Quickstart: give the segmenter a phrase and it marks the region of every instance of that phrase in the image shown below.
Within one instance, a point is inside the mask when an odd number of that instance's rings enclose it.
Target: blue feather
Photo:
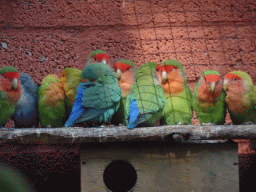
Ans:
[[[129,117],[127,128],[131,129],[137,126],[139,124],[133,122],[135,122],[135,121],[138,117],[140,113],[138,107],[137,108],[137,103],[135,98],[132,98],[130,102]]]
[[[77,92],[71,113],[70,112],[69,118],[65,124],[65,127],[69,127],[73,126],[77,119],[81,116],[85,109],[82,104],[83,93],[88,87],[84,86],[87,84],[85,83],[80,83],[78,87],[77,88]]]
[[[38,127],[39,123],[38,110],[37,108],[38,104],[38,87],[34,82],[32,78],[32,77],[25,73],[21,72],[18,74],[20,75],[21,89],[21,96],[18,102],[17,103],[14,115],[13,114],[12,120],[14,120],[15,126],[17,128],[21,128]]]

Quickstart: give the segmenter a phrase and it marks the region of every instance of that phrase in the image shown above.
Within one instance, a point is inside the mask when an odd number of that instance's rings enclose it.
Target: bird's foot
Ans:
[[[48,125],[47,128],[52,128],[52,126],[50,125]]]
[[[244,122],[240,125],[255,125],[256,123],[251,121],[247,121],[249,122]]]
[[[213,126],[217,124],[215,124],[210,122],[208,123],[201,123],[202,126]]]
[[[107,127],[107,125],[105,123],[100,126],[102,128],[103,128]]]
[[[183,125],[183,123],[179,122],[175,125]]]
[[[177,142],[181,142],[185,141],[184,137],[182,135],[178,134],[173,134],[175,135],[172,135],[174,141]]]

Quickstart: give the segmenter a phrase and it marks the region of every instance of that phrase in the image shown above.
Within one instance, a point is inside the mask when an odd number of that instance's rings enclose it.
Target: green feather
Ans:
[[[203,72],[201,76],[202,77],[206,76],[207,75],[216,75],[220,76],[219,72],[214,70],[207,70]]]
[[[111,68],[107,65],[103,63],[93,63],[95,64],[86,65],[86,66],[83,70],[81,76],[83,79],[87,79],[92,81],[97,79],[103,76],[107,73],[113,72],[113,69]]]
[[[103,63],[97,63],[92,65],[87,65],[83,71],[85,78],[90,79],[94,79],[95,77],[95,82],[87,82],[92,85],[84,91],[82,101],[82,105],[86,108],[91,109],[95,109],[95,113],[98,115],[88,114],[87,115],[87,111],[82,115],[76,123],[87,121],[89,120],[93,122],[102,123],[109,123],[114,113],[118,110],[120,103],[121,93],[121,89],[119,88],[115,73],[113,71],[110,67]],[[86,70],[89,68],[91,70]],[[100,114],[97,113],[100,111]]]
[[[67,111],[67,116],[68,114],[68,117],[71,112],[75,98],[76,94],[76,90],[80,82],[81,78],[82,71],[78,69],[72,68],[65,68],[63,71],[65,72],[65,76],[62,76],[62,81],[65,92],[66,97],[65,98],[65,103]]]
[[[54,90],[51,88],[52,85],[61,83],[61,80],[55,75],[49,75],[44,78],[44,79],[40,87],[39,86],[38,99],[38,106],[40,122],[42,127],[46,127],[49,125],[52,127],[62,127],[64,124],[66,120],[67,116],[66,117],[65,98],[64,91],[63,87],[60,87],[60,89]],[[53,96],[57,94],[59,94],[64,97],[61,97],[57,100],[53,98],[48,98],[51,97],[55,97]],[[49,99],[51,99],[55,100],[56,105],[52,105],[49,101],[48,103]]]
[[[196,111],[198,119],[199,119],[200,123],[210,123],[222,125],[225,123],[226,111],[225,94],[223,90],[222,92],[218,98],[213,102],[210,103],[210,102],[205,103],[199,102],[198,97],[199,96],[198,89],[202,81],[204,76],[209,75],[220,75],[217,71],[211,70],[207,70],[203,72],[199,81],[198,81],[194,90],[194,92],[192,100],[192,106],[195,111]]]
[[[1,108],[0,113],[0,127],[5,125],[5,124],[12,115],[14,114],[16,105],[12,104],[8,101],[8,97],[6,93],[0,90],[0,110]]]
[[[164,124],[171,125],[180,123],[185,124],[191,124],[191,119],[193,115],[191,104],[192,94],[190,87],[188,85],[185,71],[182,65],[179,61],[175,60],[167,60],[161,64],[163,65],[161,66],[167,65],[171,65],[177,67],[182,76],[184,85],[184,91],[174,96],[172,96],[167,93],[165,93],[165,97],[167,101],[167,102],[164,107],[163,112],[164,110],[163,115],[161,119],[161,124]]]
[[[1,108],[0,115],[0,127],[5,125],[5,124],[12,115],[14,114],[15,110],[16,104],[12,104],[11,101],[10,103],[7,94],[2,90],[0,90],[0,110]],[[16,68],[9,66],[5,66],[0,69],[0,81],[1,79],[1,75],[8,72],[17,72]]]
[[[157,63],[153,62],[148,62],[138,68],[135,77],[135,82],[131,89],[131,90],[126,100],[126,121],[128,122],[130,106],[130,102],[132,98],[136,98],[137,106],[140,113],[140,117],[137,122],[141,125],[137,126],[155,126],[157,121],[161,118],[163,108],[166,102],[162,88],[159,81],[155,75],[155,71],[157,67]]]
[[[98,54],[105,53],[107,53],[105,51],[97,49],[98,50],[93,51],[89,56],[89,60],[90,59],[96,55]]]
[[[2,67],[0,70],[0,75],[8,72],[17,72],[17,69],[11,66],[4,66],[6,67]]]

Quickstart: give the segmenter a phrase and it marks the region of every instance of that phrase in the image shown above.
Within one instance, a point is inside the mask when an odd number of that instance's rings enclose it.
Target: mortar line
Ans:
[[[183,11],[185,12],[183,12],[185,20],[185,24],[187,32],[189,44],[190,45],[190,49],[189,53],[190,51],[190,56],[192,60],[193,70],[194,70],[194,74],[196,74],[195,67],[194,56],[193,58],[192,50],[191,39],[189,35],[187,21],[186,16],[186,12],[184,7],[182,3]],[[186,93],[187,95],[187,92]]]
[[[238,28],[236,24],[237,22],[235,20],[234,13],[233,9],[231,5],[231,0],[229,0],[231,11],[232,16],[234,20],[234,25],[236,30],[235,31],[236,35],[237,43],[239,49],[239,53],[240,53],[242,49],[241,48],[239,43],[237,31],[239,30],[237,30]],[[244,65],[242,61],[241,65],[242,63],[242,67],[241,67],[243,71],[243,67]],[[235,60],[236,64],[235,66],[237,66],[237,60],[236,62]],[[250,24],[252,24],[251,21]]]
[[[200,15],[201,19],[201,26],[203,30],[203,38],[206,44],[206,50],[207,56],[209,63],[210,67],[212,67],[212,65],[209,52],[208,45],[208,40],[210,40],[206,38],[205,32],[205,28],[202,16],[202,11],[200,7],[198,7],[198,11]],[[211,26],[215,26],[217,25],[213,25]],[[199,76],[198,80],[200,78]],[[208,24],[207,26],[209,26]]]

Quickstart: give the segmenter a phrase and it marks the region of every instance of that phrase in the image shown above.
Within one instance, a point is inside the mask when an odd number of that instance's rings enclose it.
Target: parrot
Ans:
[[[127,125],[127,123],[125,117],[125,105],[126,99],[132,86],[134,83],[135,79],[136,67],[133,61],[132,61],[128,59],[123,59],[118,61],[117,61],[114,66],[115,71],[117,74],[118,84],[122,91],[120,103],[120,106],[116,113],[113,115],[111,123],[117,125],[121,124],[126,125]]]
[[[97,62],[102,62],[106,64],[107,64],[107,62],[109,58],[108,54],[105,51],[97,49],[97,50],[94,51],[90,54],[86,64],[89,65],[87,64],[99,63]]]
[[[43,80],[38,92],[38,106],[40,122],[42,127],[49,127],[47,126],[56,127],[62,127],[64,124],[66,120],[67,116],[66,117],[65,97],[65,93],[61,80],[58,76],[54,74],[51,74],[46,76]]]
[[[32,78],[32,77],[25,73],[21,72],[19,72],[20,79],[21,85],[21,94],[20,98],[17,103],[16,107],[15,112],[11,119],[14,121],[16,129],[17,128],[28,128],[32,127],[37,128],[39,125],[38,104],[38,87],[34,82]]]
[[[65,94],[65,102],[67,117],[70,114],[74,103],[76,94],[76,90],[78,86],[81,81],[81,77],[82,71],[78,69],[67,67],[69,68],[65,68],[61,73],[61,80]]]
[[[102,62],[97,63],[86,65],[82,72],[81,77],[83,79],[88,79],[89,81],[80,83],[77,88],[77,92],[72,110],[68,120],[67,120],[64,127],[70,127],[74,125],[92,126],[100,124],[106,124],[110,122],[114,113],[117,111],[120,105],[121,93],[122,92],[118,85],[118,81],[116,75],[111,67]]]
[[[187,82],[185,70],[180,62],[176,60],[172,60],[168,59],[162,63],[161,68],[161,84],[163,88],[165,97],[167,101],[164,107],[163,111],[163,115],[160,121],[161,125],[165,124],[169,125],[180,124],[191,124],[191,120],[193,113],[191,105],[192,93],[190,88]]]
[[[191,103],[193,108],[196,112],[199,120],[201,124],[214,124],[223,125],[225,121],[226,113],[225,93],[224,92],[222,88],[223,87],[219,72],[218,72],[214,70],[207,70],[202,73],[202,74],[195,88],[193,96]]]
[[[19,74],[16,68],[9,66],[5,66],[0,69],[0,127],[4,127],[9,118],[14,114],[17,103],[20,98],[21,94],[21,84],[19,78]]]
[[[26,177],[26,176],[21,173],[21,171],[16,168],[15,167],[3,162],[1,162],[0,165],[0,191],[3,192],[36,192],[36,191],[32,184]]]
[[[157,122],[162,116],[163,108],[166,102],[160,80],[160,76],[158,64],[154,62],[148,62],[138,67],[137,71],[135,75],[135,82],[132,87],[127,97],[125,105],[127,126],[128,129],[132,129],[136,127],[140,127],[155,126]]]
[[[233,71],[226,74],[225,73],[224,79],[223,88],[226,94],[226,101],[228,109],[231,119],[234,124],[245,124],[249,122],[253,122],[255,125],[256,121],[256,87],[255,87],[251,78],[248,74],[242,71]]]

